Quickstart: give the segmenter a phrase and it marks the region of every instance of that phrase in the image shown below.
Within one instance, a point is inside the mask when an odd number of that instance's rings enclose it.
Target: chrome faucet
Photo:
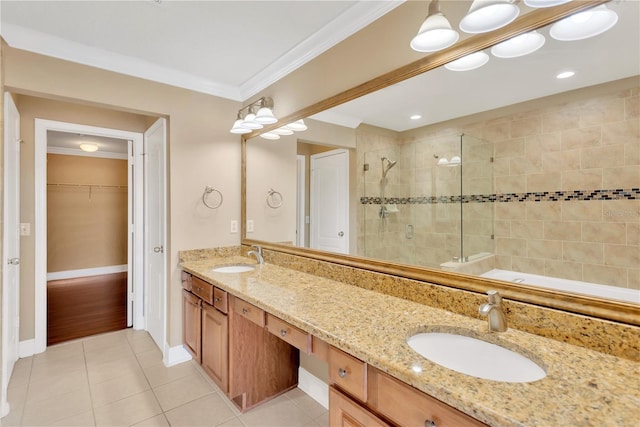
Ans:
[[[496,332],[503,332],[507,330],[507,324],[506,317],[503,311],[501,303],[502,299],[498,291],[492,290],[487,291],[488,297],[488,303],[482,304],[479,308],[479,315],[488,317],[488,323],[489,331]]]
[[[253,250],[248,251],[247,254],[249,256],[255,255],[259,265],[265,264],[264,263],[264,261],[261,246],[257,245],[252,245]]]

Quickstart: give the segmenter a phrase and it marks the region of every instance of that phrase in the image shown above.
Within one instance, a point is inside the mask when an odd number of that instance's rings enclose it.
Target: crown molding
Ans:
[[[389,0],[387,1],[359,1],[328,24],[255,75],[241,85],[239,89],[241,96],[245,100],[249,98],[318,56],[337,44],[402,4],[406,0]]]
[[[228,99],[242,102],[279,80],[390,11],[402,4],[406,0],[390,0],[388,1],[359,1],[321,29],[256,74],[240,86],[227,85],[198,76],[155,64],[148,61],[75,42],[29,29],[25,27],[6,23],[2,24],[1,35],[11,47],[127,75]]]
[[[2,36],[11,47],[90,66],[127,75],[233,100],[240,101],[240,91],[237,87],[218,83],[205,78],[162,66],[134,57],[119,54],[102,49],[67,40],[12,24],[2,23]]]

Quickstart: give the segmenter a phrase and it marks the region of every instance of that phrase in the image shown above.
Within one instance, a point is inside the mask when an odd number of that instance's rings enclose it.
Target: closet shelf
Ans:
[[[97,188],[120,189],[126,189],[129,187],[126,185],[113,185],[91,184],[82,184],[60,183],[47,183],[47,186],[61,187],[65,187],[88,188]]]

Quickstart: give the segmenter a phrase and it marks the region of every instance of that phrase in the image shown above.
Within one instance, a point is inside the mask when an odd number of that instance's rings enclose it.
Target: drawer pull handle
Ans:
[[[347,371],[345,369],[341,368],[338,369],[338,374],[340,378],[345,378],[347,374]]]
[[[426,427],[436,427],[436,423],[434,421],[426,419],[424,425]]]
[[[285,329],[281,329],[280,334],[283,338],[284,337],[287,335],[287,331]]]
[[[221,298],[217,297],[215,298],[214,299],[215,302],[220,302],[221,300]]]
[[[242,308],[242,314],[245,315],[249,312],[248,311],[246,308]]]

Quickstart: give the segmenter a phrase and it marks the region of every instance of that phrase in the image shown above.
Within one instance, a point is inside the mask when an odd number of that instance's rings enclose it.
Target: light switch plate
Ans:
[[[30,223],[20,223],[20,235],[23,236],[30,236],[31,232],[30,231]]]
[[[254,221],[252,220],[247,220],[247,224],[246,222],[247,228],[247,232],[252,233],[250,232],[254,232]]]
[[[233,233],[237,233],[238,231],[238,221],[236,220],[232,220],[230,226],[230,232]]]

